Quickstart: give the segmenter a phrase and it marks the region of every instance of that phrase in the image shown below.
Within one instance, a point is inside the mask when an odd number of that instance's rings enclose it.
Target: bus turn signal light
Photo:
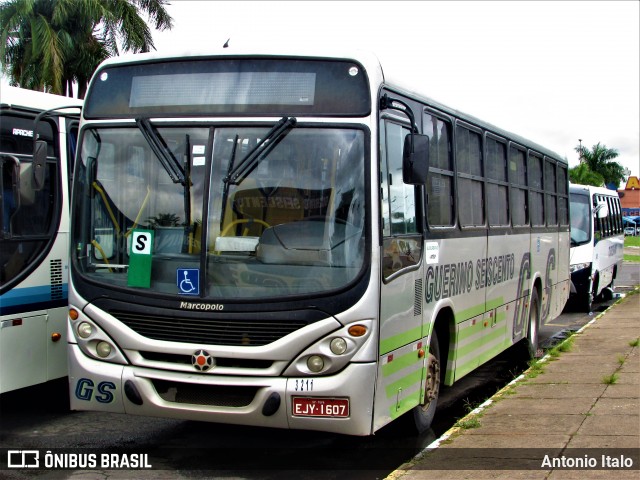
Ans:
[[[351,336],[356,337],[360,337],[366,334],[367,329],[365,326],[361,325],[354,325],[349,327],[348,332]]]
[[[70,308],[69,311],[69,318],[72,320],[77,320],[79,317],[79,313],[76,309],[72,308]]]

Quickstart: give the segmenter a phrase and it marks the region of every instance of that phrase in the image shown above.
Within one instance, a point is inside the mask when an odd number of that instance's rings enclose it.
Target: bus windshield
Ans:
[[[300,124],[266,142],[274,126],[238,126],[221,128],[210,126],[174,126],[138,120],[136,125],[125,127],[97,127],[84,129],[79,167],[76,171],[74,261],[79,272],[91,280],[123,288],[146,289],[131,283],[130,252],[135,232],[152,232],[151,266],[146,290],[164,294],[187,295],[209,300],[269,298],[318,293],[341,288],[354,281],[364,266],[365,204],[365,133],[361,129],[341,127],[306,127]]]
[[[575,246],[587,243],[591,240],[591,224],[592,218],[590,200],[589,196],[572,193],[570,197],[571,237],[571,246]]]

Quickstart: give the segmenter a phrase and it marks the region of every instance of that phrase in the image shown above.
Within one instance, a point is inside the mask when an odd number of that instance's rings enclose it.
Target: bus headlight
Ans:
[[[321,371],[324,367],[324,361],[322,357],[318,355],[311,355],[307,360],[307,366],[311,372],[312,372],[316,373]]]
[[[341,337],[337,337],[332,340],[330,344],[330,348],[333,353],[337,355],[342,355],[347,349],[347,343],[345,339]]]
[[[89,318],[81,309],[71,307],[69,317],[69,331],[72,335],[69,336],[69,342],[76,345],[86,356],[92,359],[125,365],[129,363],[124,355],[117,345],[107,333],[100,327],[98,323]]]
[[[97,355],[103,358],[104,358],[108,357],[111,353],[112,352],[112,348],[110,344],[109,343],[104,341],[100,341],[96,346],[96,351]]]
[[[355,356],[367,349],[368,341],[373,338],[371,334],[373,324],[372,320],[366,319],[349,325],[343,326],[321,338],[316,341],[300,353],[285,370],[283,374],[289,376],[330,375],[345,368]],[[359,361],[363,361],[363,356],[358,356]]]
[[[85,339],[90,337],[93,332],[93,328],[92,328],[91,324],[90,324],[86,322],[83,322],[78,325],[77,330],[79,336]]]
[[[572,273],[585,269],[590,268],[590,266],[591,264],[587,262],[588,263],[582,263],[574,264],[570,265],[570,273]]]

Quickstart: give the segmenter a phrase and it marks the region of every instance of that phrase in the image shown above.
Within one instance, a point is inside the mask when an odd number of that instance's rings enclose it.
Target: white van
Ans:
[[[570,184],[571,241],[570,256],[571,286],[571,300],[581,309],[591,311],[594,299],[612,294],[613,284],[623,260],[624,237],[620,201],[617,191],[599,187]]]

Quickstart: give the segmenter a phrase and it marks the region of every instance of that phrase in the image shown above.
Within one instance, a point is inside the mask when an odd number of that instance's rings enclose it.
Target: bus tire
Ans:
[[[435,415],[441,383],[440,352],[436,331],[433,329],[430,342],[426,368],[427,372],[425,383],[425,404],[414,407],[412,411],[415,428],[418,433],[422,433],[429,429],[433,421]]]
[[[538,350],[539,344],[540,309],[540,304],[537,290],[534,287],[530,302],[528,326],[527,327],[527,335],[525,339],[525,352],[528,360],[536,358],[539,356]]]

